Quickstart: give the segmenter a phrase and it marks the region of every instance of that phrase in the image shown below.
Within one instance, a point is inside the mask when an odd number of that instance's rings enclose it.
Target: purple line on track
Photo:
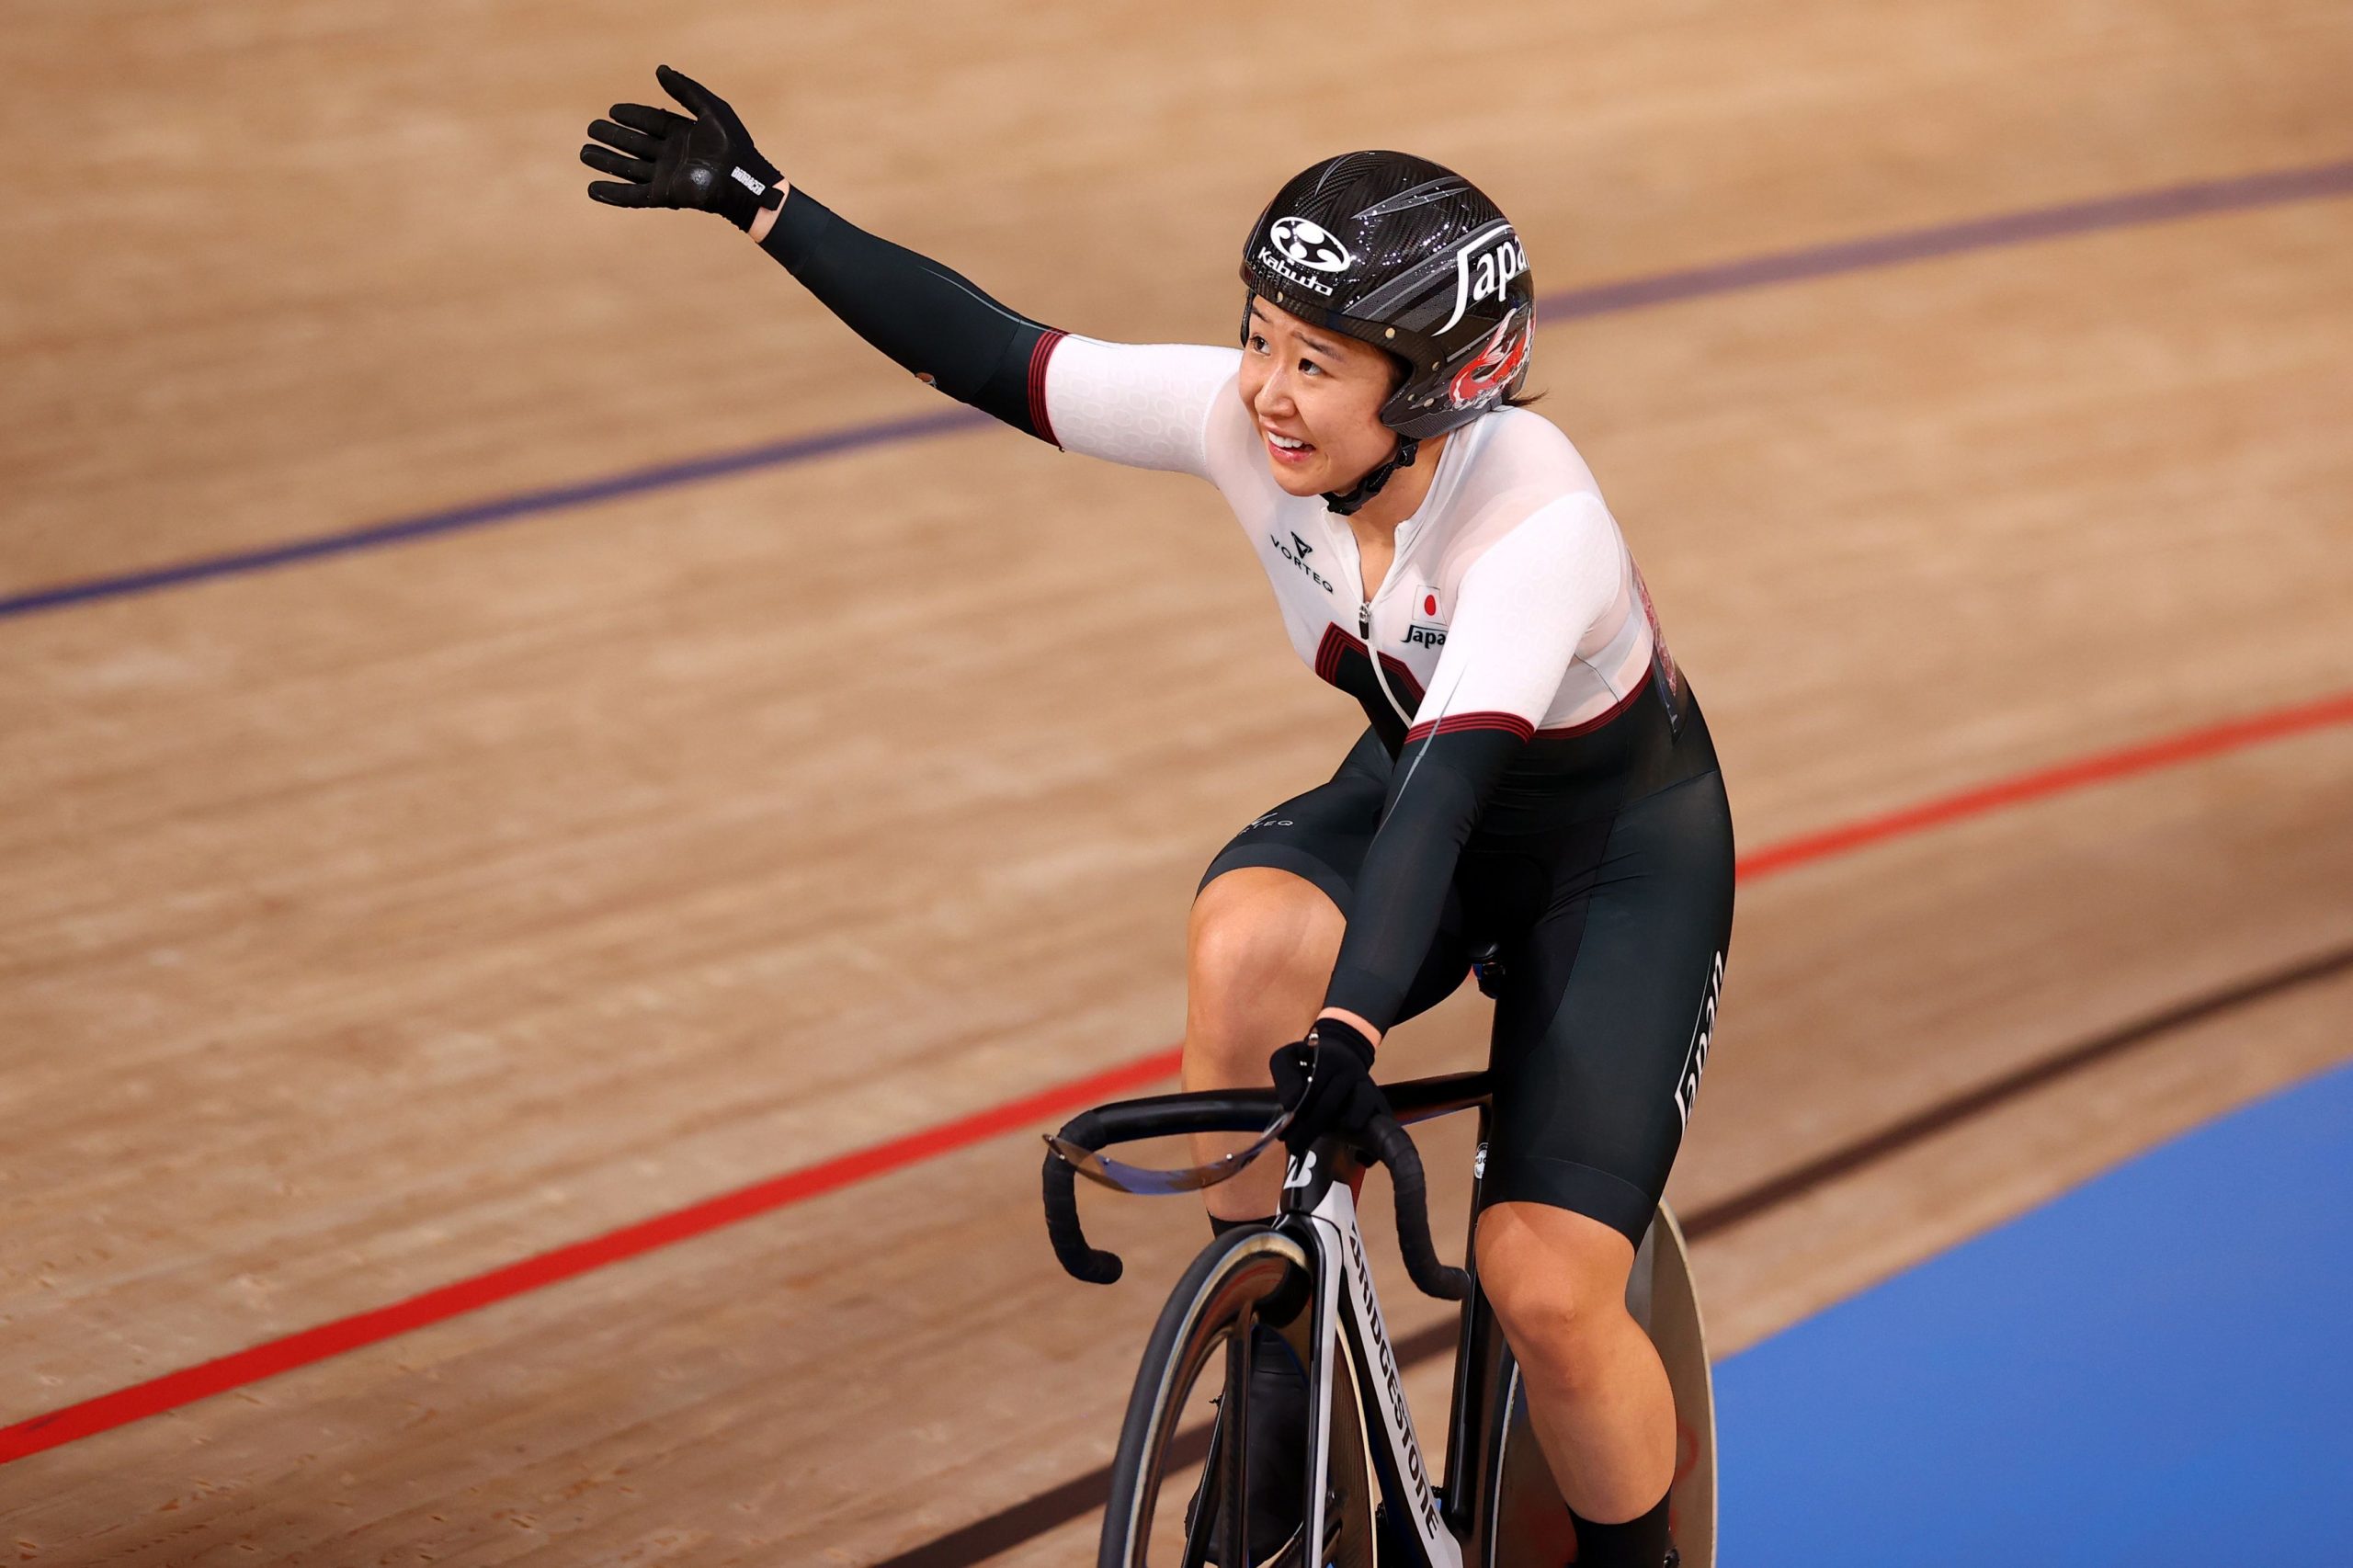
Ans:
[[[959,407],[611,474],[578,483],[529,491],[483,502],[247,551],[210,557],[132,574],[85,580],[0,599],[0,619],[406,542],[762,469],[786,466],[873,447],[918,440],[988,423],[987,416]]]
[[[1558,293],[1539,300],[1540,312],[1557,319],[1586,317],[1783,282],[1803,280],[2010,245],[2222,212],[2239,211],[2353,193],[2353,160],[2131,193],[1746,258]]]
[[[1538,301],[1539,313],[1554,321],[1585,318],[1779,283],[1804,280],[2066,236],[2353,194],[2353,160],[2158,188],[1756,256],[1545,295]],[[978,428],[988,417],[961,407],[882,421],[645,468],[250,551],[219,555],[140,572],[83,580],[0,598],[0,619],[387,546],[553,513],[671,487]]]

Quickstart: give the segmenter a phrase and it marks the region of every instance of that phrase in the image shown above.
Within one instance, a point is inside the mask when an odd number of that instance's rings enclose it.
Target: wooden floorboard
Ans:
[[[2,1425],[405,1297],[1172,1044],[1181,1021],[1184,907],[1204,861],[1242,822],[1327,773],[1358,725],[1289,655],[1250,560],[1211,494],[978,429],[663,489],[424,541],[0,620],[0,1347]],[[610,4],[431,11],[286,0],[233,13],[11,8],[25,125],[77,125],[0,221],[0,597],[941,408],[716,222],[593,208],[572,154],[585,122],[669,60],[731,97],[788,173],[847,214],[942,258],[1039,317],[1104,336],[1226,340],[1240,231],[1294,166],[1350,143],[1424,149],[1488,184],[1519,222],[1547,292],[1979,217],[2353,157],[2353,16],[2322,4],[1495,5],[1436,28],[1424,8],[1379,3],[1310,40],[1239,5],[1103,11],[718,6],[658,19]],[[2352,199],[2319,198],[1887,266],[1546,325],[1534,374],[1625,525],[1719,742],[1745,850],[2082,756],[2353,689]],[[1095,1292],[1051,1273],[1034,1209],[1035,1147],[1010,1136],[0,1469],[0,1542],[44,1563],[870,1563],[1103,1463],[1155,1292],[1201,1238],[1181,1205],[1094,1204],[1131,1281]],[[1673,1195],[1694,1210],[2060,1049],[2353,941],[2353,734],[2338,727],[2149,772],[1782,872],[1744,890],[1720,1037]],[[2349,1050],[2341,979],[2211,1016],[1708,1238],[1698,1258],[1719,1343],[1734,1349]],[[1474,1062],[1483,1018],[1461,999],[1398,1037],[1400,1073]],[[1441,1204],[1460,1206],[1462,1130],[1430,1137]],[[1084,1554],[1083,1521],[1020,1547],[1008,1563]]]

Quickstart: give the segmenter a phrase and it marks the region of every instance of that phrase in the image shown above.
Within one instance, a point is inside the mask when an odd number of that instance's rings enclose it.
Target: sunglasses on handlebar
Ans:
[[[1297,1101],[1282,1108],[1245,1148],[1203,1164],[1170,1168],[1149,1167],[1114,1159],[1060,1134],[1047,1134],[1044,1140],[1052,1152],[1082,1176],[1105,1187],[1130,1194],[1153,1196],[1200,1190],[1233,1178],[1278,1142],[1290,1126],[1313,1085],[1319,1046],[1309,1056],[1308,1078]]]

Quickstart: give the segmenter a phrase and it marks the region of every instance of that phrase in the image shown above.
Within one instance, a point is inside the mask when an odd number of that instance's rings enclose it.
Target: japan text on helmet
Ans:
[[[1491,200],[1461,176],[1426,160],[1392,151],[1350,153],[1318,163],[1288,181],[1262,214],[1246,243],[1240,276],[1253,293],[1311,323],[1389,350],[1407,366],[1404,379],[1380,411],[1381,423],[1410,439],[1425,439],[1456,428],[1500,405],[1525,383],[1534,311],[1532,280],[1518,233]]]

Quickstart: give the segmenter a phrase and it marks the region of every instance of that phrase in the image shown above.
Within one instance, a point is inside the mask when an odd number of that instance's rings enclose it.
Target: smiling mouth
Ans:
[[[1277,460],[1290,463],[1302,462],[1317,450],[1313,445],[1302,440],[1280,435],[1262,428],[1262,437],[1270,453]]]

